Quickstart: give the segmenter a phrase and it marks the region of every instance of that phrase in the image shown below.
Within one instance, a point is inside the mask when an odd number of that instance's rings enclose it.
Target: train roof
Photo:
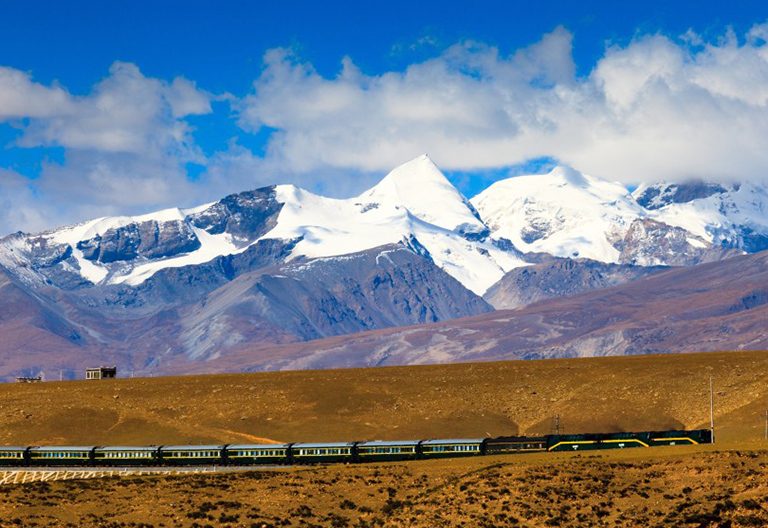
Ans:
[[[356,442],[336,442],[334,443],[301,443],[293,444],[291,448],[301,448],[305,449],[307,448],[311,449],[318,448],[331,448],[348,447],[352,447]]]
[[[96,451],[102,452],[123,451],[155,451],[159,448],[157,446],[153,447],[149,446],[104,446],[100,447],[96,447]]]
[[[198,451],[223,450],[225,447],[225,445],[169,445],[167,446],[161,446],[159,451]]]
[[[30,448],[30,451],[51,451],[70,452],[74,452],[89,451],[95,448],[97,446],[35,446]]]
[[[287,449],[290,444],[234,444],[227,446],[227,450],[231,450],[235,449],[240,450],[252,450],[275,449]]]
[[[422,442],[422,445],[428,445],[451,444],[465,444],[476,443],[478,444],[483,442],[483,437],[478,439],[440,439],[426,440]]]
[[[418,445],[422,441],[418,440],[392,441],[387,441],[378,440],[374,441],[359,442],[358,446],[374,447],[379,446],[414,446]]]
[[[522,442],[545,441],[548,439],[543,436],[500,436],[502,437],[488,438],[487,441],[490,442],[515,442],[519,441]]]
[[[19,450],[23,451],[27,449],[27,447],[17,446],[0,446],[0,451],[17,451]]]

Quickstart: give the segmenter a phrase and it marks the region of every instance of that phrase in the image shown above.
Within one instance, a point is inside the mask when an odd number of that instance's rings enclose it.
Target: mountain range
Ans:
[[[641,283],[653,284],[656,277],[688,273],[701,266],[726,266],[735,259],[768,249],[768,191],[750,182],[727,185],[700,181],[644,185],[631,192],[624,186],[559,166],[547,174],[513,177],[496,183],[468,201],[425,155],[396,168],[374,187],[350,199],[330,199],[291,185],[278,185],[235,194],[192,209],[171,209],[141,216],[102,218],[37,234],[15,233],[0,239],[0,377],[41,372],[74,378],[85,366],[106,363],[141,374],[213,369],[282,368],[265,360],[268,355],[314,340],[412,325],[429,325],[474,316],[493,322],[503,333],[507,321],[498,310],[526,310],[536,301],[557,302]],[[534,352],[510,357],[571,355],[576,348],[564,346],[552,353]],[[325,355],[321,366],[346,365],[349,360]],[[635,353],[649,348],[612,347],[612,353]],[[434,361],[462,360],[464,356],[445,353]],[[599,347],[590,352],[597,356],[607,350]]]

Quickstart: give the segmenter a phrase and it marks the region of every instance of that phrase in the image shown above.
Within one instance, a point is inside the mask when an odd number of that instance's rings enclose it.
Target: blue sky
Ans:
[[[544,4],[513,2],[329,2],[179,1],[43,2],[4,2],[0,41],[0,233],[41,229],[105,214],[135,214],[173,205],[188,206],[259,185],[289,181],[337,197],[361,192],[396,165],[426,151],[464,193],[471,197],[495,180],[558,161],[590,173],[634,185],[644,180],[702,177],[718,179],[759,178],[768,168],[764,147],[768,93],[768,9],[759,2],[671,2],[551,2]]]

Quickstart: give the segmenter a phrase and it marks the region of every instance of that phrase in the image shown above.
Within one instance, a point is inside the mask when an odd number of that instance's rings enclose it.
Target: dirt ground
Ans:
[[[583,456],[568,454],[527,455],[356,466],[350,465],[175,477],[131,477],[0,486],[0,527],[158,527],[179,528],[242,527],[255,528],[290,527],[628,527],[753,527],[768,526],[768,451],[722,451],[680,447],[676,448],[634,449]]]

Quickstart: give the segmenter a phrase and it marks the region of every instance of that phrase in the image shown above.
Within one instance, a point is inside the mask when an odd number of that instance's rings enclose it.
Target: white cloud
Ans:
[[[84,95],[73,94],[57,84],[46,85],[35,82],[29,73],[0,66],[0,122],[10,122],[22,130],[15,146],[64,147],[64,162],[44,164],[40,177],[31,180],[10,171],[0,171],[0,232],[39,229],[107,214],[133,214],[163,207],[193,205],[249,188],[285,181],[334,196],[352,195],[373,184],[385,171],[426,151],[446,170],[481,170],[508,167],[541,157],[554,157],[587,173],[631,183],[696,176],[717,179],[763,178],[768,172],[768,24],[754,26],[742,39],[728,31],[718,42],[707,42],[691,30],[677,40],[660,35],[641,35],[625,46],[611,46],[586,75],[578,76],[572,53],[572,34],[559,27],[535,44],[505,56],[498,49],[478,42],[460,42],[429,60],[412,64],[405,70],[366,75],[347,56],[336,76],[328,79],[284,48],[269,51],[252,93],[240,100],[229,94],[214,96],[183,77],[168,80],[146,77],[135,64],[115,62],[105,78]],[[212,100],[227,100],[237,111],[238,125],[251,134],[265,127],[274,129],[263,157],[231,141],[229,148],[206,158],[194,141],[188,116],[210,113]],[[187,179],[185,163],[204,164],[205,170],[197,181]]]
[[[145,77],[135,64],[115,62],[106,77],[83,96],[74,95],[59,86],[47,87],[32,81],[30,75],[8,68],[0,68],[0,121],[10,121],[23,131],[13,147],[64,147],[64,163],[44,163],[41,175],[23,185],[6,175],[6,182],[0,182],[3,198],[16,197],[10,203],[17,213],[0,217],[0,227],[5,232],[19,229],[32,230],[107,214],[127,214],[146,211],[151,208],[192,203],[204,192],[188,180],[184,166],[187,162],[206,163],[206,159],[194,142],[186,116],[210,113],[212,95],[198,89],[192,81],[179,77],[169,81]]]
[[[39,230],[50,227],[46,213],[40,209],[37,197],[35,195],[34,186],[30,184],[29,179],[13,171],[0,168],[0,226],[8,227],[8,231],[12,230],[14,225],[18,231],[22,225],[25,229],[34,230]]]
[[[254,83],[254,92],[242,102],[240,122],[249,131],[265,126],[277,129],[269,146],[268,158],[291,170],[308,172],[324,167],[382,171],[426,151],[445,169],[484,169],[518,164],[539,156],[553,156],[588,173],[628,182],[696,176],[720,179],[764,177],[768,168],[768,150],[763,147],[768,138],[768,66],[767,25],[754,26],[741,45],[730,31],[719,42],[705,43],[691,31],[678,41],[660,35],[640,36],[625,47],[610,47],[588,75],[576,77],[571,34],[561,27],[543,37],[540,42],[506,57],[494,48],[470,42],[455,45],[433,59],[412,65],[403,72],[389,72],[372,76],[362,74],[348,57],[336,78],[326,78],[285,50],[273,50],[266,55],[264,72]]]
[[[34,118],[48,117],[70,113],[72,109],[72,100],[68,93],[63,89],[57,86],[48,87],[32,81],[30,74],[6,67],[0,67],[0,121],[29,117]]]
[[[172,83],[145,77],[134,64],[115,62],[110,69],[110,75],[95,86],[90,94],[84,97],[69,97],[69,112],[44,119],[34,120],[19,142],[23,146],[57,145],[72,149],[87,150],[109,153],[133,153],[148,157],[158,157],[171,153],[194,157],[188,124],[181,118],[193,114],[205,114],[211,111],[210,96],[200,91],[188,80],[177,78]]]

